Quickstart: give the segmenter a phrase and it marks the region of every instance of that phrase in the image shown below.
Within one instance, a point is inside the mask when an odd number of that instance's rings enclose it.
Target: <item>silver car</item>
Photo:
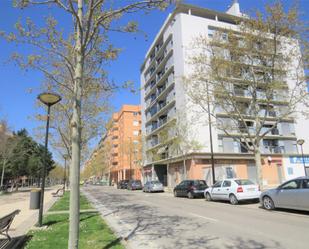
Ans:
[[[268,210],[271,210],[275,208],[284,208],[298,210],[309,211],[309,177],[301,177],[294,179],[290,180],[282,184],[278,188],[268,190],[262,193],[260,197],[260,201],[263,207]]]
[[[146,192],[163,192],[164,190],[163,184],[161,182],[157,181],[147,181],[144,185],[143,191]]]

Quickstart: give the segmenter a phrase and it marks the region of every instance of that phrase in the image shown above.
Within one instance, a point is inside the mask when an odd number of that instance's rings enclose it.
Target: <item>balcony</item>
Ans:
[[[146,100],[146,107],[145,111],[147,112],[156,102],[157,101],[161,99],[165,98],[166,94],[171,90],[174,83],[173,79],[174,79],[173,75],[172,74],[167,77],[169,78],[166,78],[163,84],[157,87],[156,99],[152,100],[149,96]]]
[[[250,91],[239,88],[234,88],[234,94],[237,96],[245,97],[249,97],[250,95],[249,96],[249,92]]]
[[[262,152],[266,154],[278,153],[283,154],[281,153],[285,153],[285,151],[284,146],[265,146],[262,148]]]
[[[166,100],[161,100],[163,101],[159,101],[158,104],[158,111],[159,111],[166,106]]]
[[[163,85],[158,87],[157,90],[157,95],[160,95],[166,88],[166,84],[164,83]]]
[[[156,84],[153,86],[158,85],[162,85],[167,79],[170,80],[170,75],[174,74],[173,73],[173,65],[171,65],[171,67],[167,69],[166,68],[161,70],[160,74],[159,72],[159,76],[156,80]],[[145,94],[145,99],[151,94],[156,92],[156,88],[155,87],[149,88],[151,87],[147,87],[147,90]],[[164,73],[161,72],[165,71],[164,72]]]

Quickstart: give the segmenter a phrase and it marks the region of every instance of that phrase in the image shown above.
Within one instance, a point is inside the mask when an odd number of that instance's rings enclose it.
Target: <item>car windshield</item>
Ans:
[[[155,184],[161,184],[161,182],[157,181],[153,181],[150,183]]]
[[[251,180],[245,179],[241,179],[239,180],[235,180],[235,182],[239,185],[254,185],[254,184]]]

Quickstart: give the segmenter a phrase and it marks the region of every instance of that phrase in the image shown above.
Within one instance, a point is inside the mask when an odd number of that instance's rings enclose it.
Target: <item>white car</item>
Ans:
[[[212,186],[204,190],[204,195],[207,201],[216,200],[227,200],[234,205],[239,203],[237,202],[244,200],[248,200],[259,199],[261,193],[259,189],[259,186],[255,184],[251,181],[247,179],[227,179],[222,181],[218,181]]]

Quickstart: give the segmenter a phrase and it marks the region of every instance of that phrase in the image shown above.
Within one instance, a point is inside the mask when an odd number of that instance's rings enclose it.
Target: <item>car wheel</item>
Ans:
[[[188,194],[187,195],[189,199],[193,199],[194,198],[194,194],[193,196],[192,192],[188,192]]]
[[[268,210],[273,210],[275,208],[273,200],[269,197],[267,196],[266,195],[263,199],[263,207]]]
[[[238,204],[238,201],[235,195],[233,194],[232,193],[229,197],[229,200],[232,205],[234,205]]]
[[[205,198],[207,201],[211,201],[212,199],[210,193],[207,192]]]
[[[174,197],[178,197],[177,191],[174,191]]]

